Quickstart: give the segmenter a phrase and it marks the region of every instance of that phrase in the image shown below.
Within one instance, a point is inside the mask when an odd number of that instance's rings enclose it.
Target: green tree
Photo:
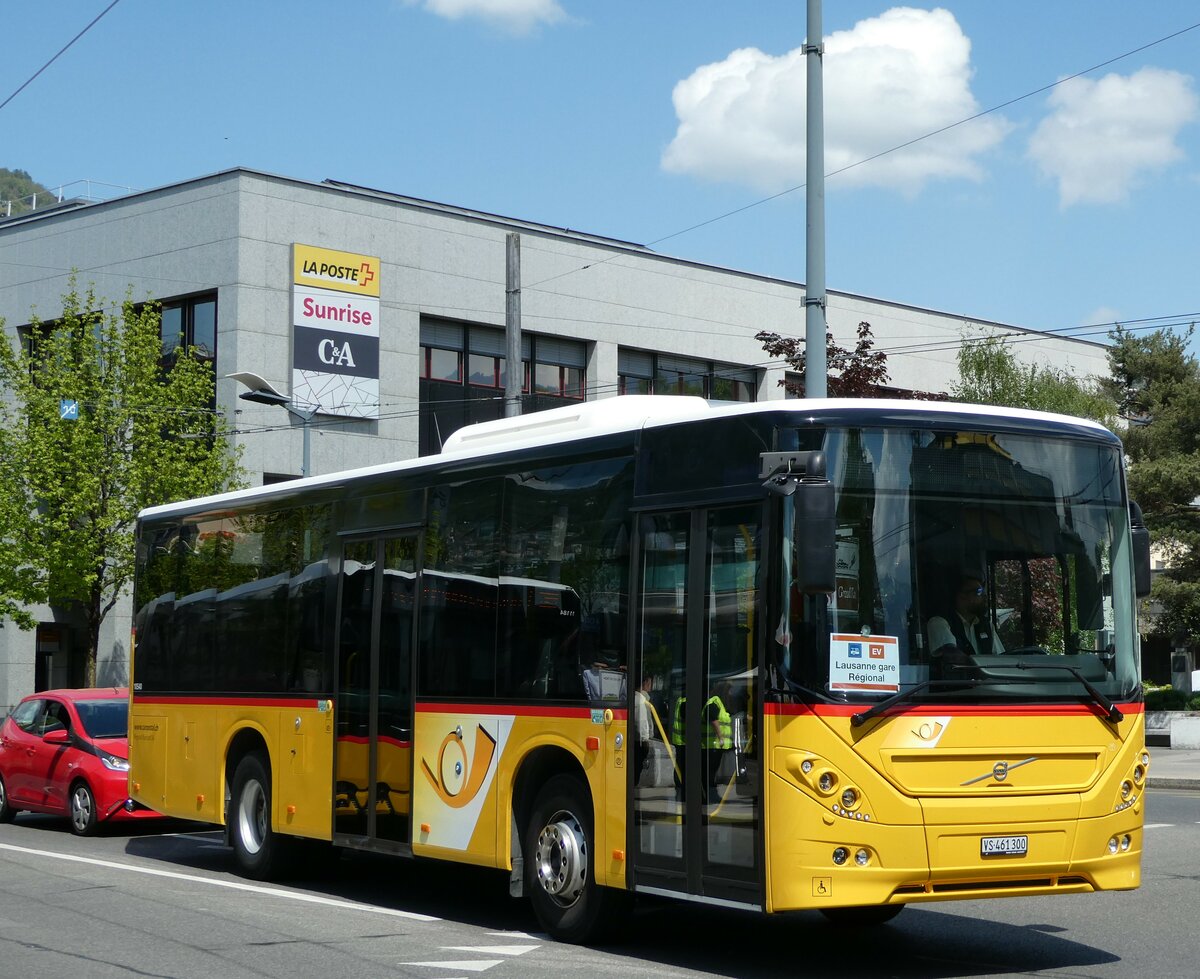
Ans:
[[[1028,408],[1091,419],[1111,429],[1118,422],[1117,405],[1100,380],[1077,378],[1062,369],[1043,364],[1023,364],[1017,360],[1010,346],[999,336],[990,335],[977,338],[964,338],[957,355],[959,378],[951,387],[950,394],[954,400],[989,405]]]
[[[72,277],[61,317],[49,323],[35,317],[21,337],[0,342],[0,384],[7,395],[0,402],[0,607],[24,629],[35,624],[23,604],[40,603],[79,609],[87,627],[87,684],[94,684],[100,625],[132,581],[136,516],[142,508],[218,491],[241,481],[241,470],[222,421],[211,407],[215,383],[212,368],[185,349],[163,366],[158,305],[135,305],[128,296],[118,307],[99,301],[91,289],[81,295]],[[63,402],[77,404],[77,419],[64,418]]]
[[[1161,607],[1156,630],[1175,637],[1186,636],[1191,645],[1200,643],[1200,508],[1195,504],[1200,494],[1200,364],[1186,351],[1194,331],[1190,329],[1179,335],[1163,329],[1138,336],[1118,326],[1113,333],[1109,357],[1112,379],[1107,388],[1130,423],[1124,438],[1130,461],[1128,480],[1131,496],[1140,504],[1154,543],[1165,552],[1167,569],[1155,578],[1153,596]]]
[[[36,196],[39,207],[45,207],[56,200],[52,192],[37,182],[25,171],[0,168],[0,218],[7,216],[20,214],[32,209],[32,199]]]

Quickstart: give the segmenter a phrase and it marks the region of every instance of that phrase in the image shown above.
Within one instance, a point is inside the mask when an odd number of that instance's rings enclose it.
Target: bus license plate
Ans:
[[[992,856],[1023,856],[1027,854],[1028,844],[1027,836],[1022,835],[1018,836],[990,836],[981,838],[981,856],[985,857]]]

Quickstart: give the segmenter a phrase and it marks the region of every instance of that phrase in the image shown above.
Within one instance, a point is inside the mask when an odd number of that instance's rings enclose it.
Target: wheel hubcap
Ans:
[[[261,849],[266,833],[266,805],[265,794],[259,782],[251,781],[246,784],[241,797],[238,810],[238,822],[239,836],[246,851],[252,854],[256,853]]]
[[[72,815],[76,829],[83,830],[88,826],[92,815],[92,798],[86,789],[81,786],[74,791],[72,798]]]
[[[577,818],[571,812],[559,811],[547,822],[538,835],[534,857],[537,879],[543,890],[561,905],[568,906],[576,901],[584,889],[587,871],[587,843],[583,828]]]

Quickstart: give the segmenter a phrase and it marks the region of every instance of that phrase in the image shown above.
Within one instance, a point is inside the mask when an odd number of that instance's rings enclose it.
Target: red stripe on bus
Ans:
[[[438,713],[546,717],[590,718],[592,709],[587,707],[561,707],[522,705],[463,703],[437,703],[425,702],[416,704],[416,712],[421,713]],[[612,710],[614,719],[624,719],[629,712],[624,708],[604,708]]]
[[[211,706],[276,707],[291,709],[304,708],[315,709],[326,702],[326,698],[278,698],[226,696],[218,697],[151,695],[133,694],[134,704],[173,706],[180,705]]]
[[[898,705],[883,712],[880,716],[886,716],[898,712],[921,715],[940,715],[949,713],[957,715],[976,716],[1071,716],[1096,713],[1101,708],[1091,703],[1034,705],[1027,704],[1011,705],[972,705],[945,703],[943,704]],[[765,703],[763,712],[768,715],[785,716],[813,715],[827,717],[848,717],[870,708],[871,704],[853,705],[824,705]],[[1139,714],[1144,712],[1144,702],[1115,704],[1124,714]]]

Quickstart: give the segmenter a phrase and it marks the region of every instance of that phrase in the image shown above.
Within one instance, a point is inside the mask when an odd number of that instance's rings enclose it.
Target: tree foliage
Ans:
[[[0,168],[0,217],[8,216],[11,207],[12,216],[32,210],[32,198],[36,195],[40,207],[55,201],[55,197],[50,190],[38,183],[25,171]]]
[[[1138,336],[1118,326],[1113,333],[1109,357],[1112,378],[1107,388],[1130,423],[1124,438],[1130,461],[1128,480],[1131,496],[1139,503],[1155,544],[1165,553],[1167,569],[1155,579],[1153,596],[1161,608],[1157,631],[1200,644],[1200,474],[1200,365],[1186,350],[1193,333],[1191,328],[1179,335],[1163,329]]]
[[[128,298],[117,308],[101,302],[90,289],[81,295],[72,278],[60,318],[48,323],[35,317],[17,343],[0,341],[0,383],[7,395],[0,404],[0,607],[25,629],[35,624],[24,605],[39,603],[79,608],[88,626],[87,683],[94,683],[99,627],[133,577],[135,516],[145,507],[215,492],[238,482],[242,474],[221,419],[211,408],[215,383],[211,366],[184,349],[163,369],[159,308],[154,304],[136,305]],[[77,404],[77,420],[63,419],[61,407],[65,400]]]
[[[999,336],[985,336],[980,338],[965,338],[958,352],[959,379],[951,386],[950,394],[954,400],[980,404],[1033,409],[1091,419],[1111,429],[1118,423],[1117,404],[1098,379],[1079,379],[1066,371],[1046,364],[1024,364],[1018,361],[1009,345]]]
[[[856,345],[852,350],[836,344],[831,331],[826,334],[827,396],[839,398],[869,398],[894,397],[923,399],[944,397],[943,395],[904,391],[888,387],[889,376],[886,353],[874,348],[874,339],[869,322],[863,321],[858,324]],[[770,357],[784,359],[801,380],[795,381],[784,378],[779,383],[792,395],[804,398],[806,390],[803,379],[807,368],[806,343],[805,339],[785,337],[775,332],[761,331],[755,337]]]

